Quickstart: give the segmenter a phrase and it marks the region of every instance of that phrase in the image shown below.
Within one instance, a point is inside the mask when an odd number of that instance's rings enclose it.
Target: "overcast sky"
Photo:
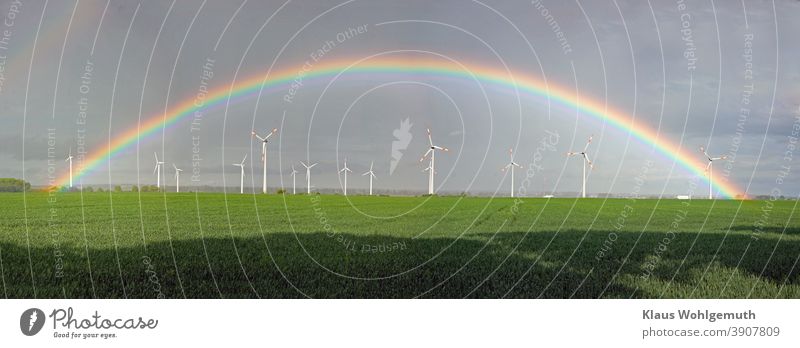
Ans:
[[[800,38],[800,3],[793,1],[485,1],[244,1],[49,1],[1,1],[0,48],[0,115],[0,177],[23,177],[35,185],[48,183],[48,170],[64,174],[68,149],[94,152],[139,124],[194,97],[204,82],[211,91],[273,70],[300,69],[309,56],[344,32],[358,33],[335,45],[308,70],[332,61],[353,62],[378,53],[405,60],[424,58],[457,61],[470,66],[493,67],[520,79],[534,77],[602,103],[659,131],[659,137],[678,143],[701,159],[698,146],[707,145],[712,155],[729,155],[733,161],[715,166],[715,175],[757,195],[778,189],[788,197],[800,193],[800,183],[794,169],[782,183],[775,183],[787,159],[793,127],[800,127]],[[259,97],[237,99],[227,108],[207,109],[192,127],[192,116],[141,140],[80,178],[85,185],[155,184],[153,151],[167,162],[167,183],[174,183],[172,162],[185,170],[182,184],[238,187],[238,168],[231,166],[247,154],[247,186],[260,183],[260,146],[249,137],[250,130],[281,129],[269,148],[269,186],[291,185],[291,165],[300,170],[299,160],[321,163],[313,169],[314,186],[332,188],[341,185],[337,171],[346,157],[354,175],[347,181],[351,189],[366,188],[369,182],[361,175],[374,160],[377,189],[425,191],[428,179],[419,160],[427,146],[425,128],[432,128],[435,142],[452,150],[436,155],[437,187],[445,192],[507,192],[510,178],[499,170],[508,162],[507,148],[515,147],[517,162],[528,168],[543,138],[558,133],[558,143],[541,151],[540,167],[527,185],[530,192],[575,192],[580,190],[581,161],[564,155],[566,151],[583,148],[588,135],[595,134],[589,152],[596,166],[589,175],[588,193],[686,194],[697,175],[628,133],[572,108],[550,104],[541,96],[514,92],[492,84],[427,75],[360,74],[333,81],[328,77],[307,82],[289,104],[283,99],[289,88],[267,91]],[[408,148],[395,144],[402,156],[391,155],[396,131],[407,117],[411,124]],[[390,173],[392,158],[397,158],[397,168]],[[517,172],[517,186],[526,174]],[[204,80],[204,68],[214,76]],[[695,194],[708,191],[702,184]]]

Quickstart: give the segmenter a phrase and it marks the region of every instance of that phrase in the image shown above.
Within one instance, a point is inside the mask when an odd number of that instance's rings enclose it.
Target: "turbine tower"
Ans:
[[[371,196],[373,193],[373,179],[376,177],[373,171],[373,166],[374,162],[371,162],[370,168],[369,171],[366,172],[362,174],[362,176],[369,175],[369,195]]]
[[[175,169],[176,187],[176,192],[180,193],[180,172],[182,172],[182,169],[177,168],[177,167],[173,162],[174,171]]]
[[[347,166],[347,160],[345,159],[344,163],[344,167],[338,172],[343,173],[344,173],[344,183],[343,192],[344,196],[347,196],[347,174],[348,172],[352,172]]]
[[[435,166],[435,154],[436,150],[440,150],[448,153],[449,149],[447,148],[434,145],[432,141],[432,138],[430,129],[427,129],[430,147],[420,160],[420,162],[424,161],[426,157],[430,154],[429,176],[428,193],[430,195],[434,194],[434,188]]]
[[[510,161],[506,166],[501,169],[503,171],[510,170],[511,178],[511,186],[510,197],[514,198],[514,171],[515,167],[519,168],[523,168],[521,166],[515,162],[514,163],[513,154],[513,149],[512,147],[509,151],[510,157]]]
[[[307,189],[307,194],[310,194],[311,187],[311,183],[310,176],[311,178],[311,173],[310,169],[318,164],[319,163],[310,164],[312,165],[307,165],[303,162],[302,161],[300,162],[306,169]]]
[[[68,162],[69,170],[69,187],[72,188],[73,186],[73,165],[72,161],[74,157],[72,156],[71,151],[71,147],[70,147],[68,156],[65,160],[65,162]]]
[[[586,186],[587,176],[586,167],[588,163],[590,169],[593,169],[593,164],[589,158],[587,152],[589,146],[592,141],[593,135],[589,137],[587,142],[582,152],[568,152],[567,156],[581,155],[583,159],[583,167],[582,186],[581,197],[584,198],[586,197]]]
[[[163,168],[162,167],[164,163],[163,161],[159,161],[158,156],[157,158],[157,153],[154,152],[155,160],[156,160],[155,165],[154,172],[157,176],[157,188],[161,188],[160,184],[161,180],[162,172]]]
[[[243,159],[241,163],[234,163],[233,165],[241,168],[240,181],[240,193],[244,194],[244,186],[245,168],[245,164],[244,164],[247,157],[247,153]]]
[[[296,176],[298,173],[295,169],[293,165],[292,166],[292,170],[291,174],[293,181],[293,194],[296,194]]]
[[[727,156],[716,157],[712,157],[707,153],[705,148],[701,145],[700,149],[702,153],[707,157],[708,163],[706,169],[707,174],[708,172],[709,188],[709,199],[713,199],[713,162],[719,160],[726,160]]]
[[[267,152],[267,147],[268,139],[277,132],[277,128],[273,128],[271,132],[264,137],[259,136],[254,130],[250,133],[262,142],[261,153],[261,160],[263,164],[262,192],[262,193],[267,194],[267,164],[266,160]]]

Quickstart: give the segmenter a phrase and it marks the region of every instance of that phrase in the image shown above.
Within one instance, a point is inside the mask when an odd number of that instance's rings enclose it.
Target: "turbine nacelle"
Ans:
[[[370,168],[369,171],[366,172],[361,175],[364,176],[369,175],[373,178],[375,178],[376,177],[373,171],[373,168],[374,162],[371,162]]]
[[[247,156],[247,154],[246,154],[241,162],[242,163],[236,163],[232,164],[232,165],[244,168],[244,164],[246,160]]]
[[[277,128],[273,128],[269,134],[268,134],[264,137],[259,136],[256,132],[255,130],[251,131],[251,135],[257,138],[264,143],[268,142],[268,140],[272,135],[276,134],[278,130]]]
[[[306,165],[304,162],[300,161],[300,162],[307,170],[317,165],[319,163],[315,163],[310,165]]]
[[[588,164],[590,170],[593,169],[593,164],[588,155],[587,151],[593,139],[593,135],[590,135],[588,138],[583,150],[579,152],[573,151],[565,153],[568,157],[572,157],[578,155],[582,156],[583,160],[582,188],[581,189],[581,197],[586,198],[586,184],[587,178],[586,165]]]
[[[512,166],[515,167],[522,168],[522,166],[515,162],[514,163],[513,154],[513,149],[509,149],[510,159],[509,163],[500,170],[503,171],[504,171],[512,167]]]
[[[593,139],[593,135],[591,135],[588,139],[583,151],[579,152],[568,152],[565,154],[569,157],[575,156],[577,155],[581,155],[587,164],[589,165],[590,169],[593,169],[593,163],[590,159],[587,152],[588,148],[591,143]]]
[[[712,164],[715,161],[722,160],[726,160],[729,156],[725,155],[718,157],[711,157],[703,146],[700,146],[700,150],[707,159],[708,163],[705,169],[705,172],[707,175]]]
[[[352,172],[347,166],[347,160],[345,159],[343,168],[340,170],[338,171],[341,172]]]
[[[154,174],[157,172],[164,163],[163,161],[159,161],[158,156],[157,158],[157,153],[154,152],[155,160]]]
[[[262,162],[266,162],[266,156],[268,139],[272,136],[277,133],[278,129],[277,128],[273,128],[269,134],[268,134],[264,137],[259,136],[255,131],[256,130],[251,131],[251,135],[255,137],[261,141],[262,142],[261,155],[261,160]]]

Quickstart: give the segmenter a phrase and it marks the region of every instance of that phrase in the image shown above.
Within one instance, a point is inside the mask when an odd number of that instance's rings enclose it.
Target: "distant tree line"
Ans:
[[[17,192],[30,191],[31,185],[27,182],[23,180],[14,178],[0,178],[0,192]]]
[[[158,187],[154,185],[143,185],[140,187],[136,185],[131,185],[129,192],[158,192],[160,191]],[[107,192],[112,191],[111,189],[106,189],[102,187],[83,186],[82,191],[85,192]],[[113,187],[113,193],[114,192],[126,192],[121,185],[117,185]],[[70,191],[81,191],[82,190],[77,188],[74,188]]]

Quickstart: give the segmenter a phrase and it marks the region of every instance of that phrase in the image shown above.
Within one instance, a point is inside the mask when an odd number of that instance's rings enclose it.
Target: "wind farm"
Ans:
[[[130,232],[114,242],[121,256],[100,251],[109,249],[109,241],[91,242],[93,273],[85,276],[94,288],[77,281],[62,289],[48,285],[37,287],[36,296],[54,296],[64,292],[73,297],[206,297],[222,294],[233,297],[415,297],[547,297],[706,298],[746,296],[744,290],[725,286],[730,280],[751,289],[747,296],[800,297],[800,286],[791,281],[795,271],[778,274],[774,280],[754,274],[761,267],[789,268],[800,249],[795,243],[780,245],[781,255],[768,261],[751,255],[742,262],[734,259],[751,251],[748,241],[753,231],[745,226],[760,224],[758,200],[749,200],[730,180],[714,180],[713,165],[727,159],[728,155],[710,156],[704,147],[691,159],[680,150],[661,156],[694,176],[682,180],[691,185],[708,182],[709,199],[691,193],[674,199],[672,195],[612,197],[591,189],[605,172],[592,174],[593,186],[587,185],[597,157],[608,161],[602,150],[603,137],[574,135],[578,148],[554,142],[538,147],[519,145],[504,150],[487,145],[484,166],[473,171],[475,177],[495,184],[485,195],[470,194],[470,184],[452,179],[462,159],[477,157],[471,136],[443,123],[435,125],[441,131],[434,140],[433,126],[415,130],[405,117],[383,162],[364,155],[384,145],[379,141],[348,138],[350,148],[336,149],[347,155],[341,163],[311,151],[298,151],[284,128],[274,128],[264,134],[250,129],[251,147],[231,146],[234,157],[246,151],[240,162],[225,164],[222,194],[204,191],[193,179],[181,181],[183,168],[195,176],[197,163],[173,162],[175,190],[168,189],[164,175],[165,153],[154,152],[153,177],[133,185],[155,185],[155,192],[94,192],[82,181],[101,162],[112,160],[114,149],[100,150],[104,157],[82,162],[74,175],[72,149],[68,153],[60,186],[54,189],[65,203],[80,197],[83,207],[111,196],[115,202],[114,215],[98,219],[114,222],[116,232],[143,230],[150,255],[169,270],[164,276],[170,284],[155,290],[130,285],[142,282],[140,273],[114,258],[132,259],[141,242]],[[800,224],[794,217],[790,202],[777,201],[766,222],[771,228],[757,233],[766,240],[792,240],[778,226],[794,229]],[[559,162],[553,156],[543,165],[541,150],[562,154],[564,178],[572,178],[576,158],[581,161],[579,183],[564,179],[560,191],[539,181],[538,169]],[[666,255],[657,247],[676,225],[683,231]],[[25,197],[31,212],[46,208],[46,196],[35,193]],[[0,245],[15,261],[22,252],[16,241]],[[20,297],[32,296],[32,289],[14,284],[5,291]],[[662,154],[668,147],[666,139],[641,141]],[[670,279],[688,273],[702,272],[700,278],[684,284]],[[352,281],[388,280],[397,291]],[[702,261],[685,267],[680,261],[681,254],[692,253]],[[69,264],[70,273],[86,274],[81,262]],[[24,267],[14,267],[10,278],[25,279]],[[446,147],[463,134],[463,149]],[[80,261],[82,251],[69,249],[67,257]],[[305,174],[305,190],[297,190],[297,176]],[[436,286],[437,279],[452,276],[447,286]],[[422,266],[425,276],[404,276]],[[100,232],[104,225],[91,223],[85,228]],[[419,161],[402,157],[422,151]],[[715,245],[729,243],[724,252],[716,253]],[[86,222],[70,219],[65,224],[73,227]],[[244,281],[225,277],[247,273]],[[264,264],[264,254],[272,258],[273,266]],[[14,195],[0,196],[13,204]],[[92,207],[95,218],[105,213]],[[81,238],[82,234],[68,234],[67,239]],[[202,230],[201,242],[192,233]],[[398,192],[396,181],[406,179]],[[116,281],[95,283],[98,278]],[[140,204],[124,204],[135,198]],[[549,279],[546,283],[527,279]],[[206,261],[195,258],[205,253]]]
[[[792,94],[800,51],[771,39],[777,30],[786,39],[798,25],[782,17],[797,5],[775,4],[777,17],[738,2],[692,5],[678,16],[676,6],[553,2],[386,3],[364,2],[137,2],[124,6],[71,1],[27,4],[13,30],[15,42],[0,40],[0,99],[9,118],[0,129],[0,296],[32,298],[800,298],[800,186],[796,168],[800,107]],[[689,48],[682,31],[647,23],[669,23],[690,17],[698,51]],[[757,52],[753,65],[744,49]]]

